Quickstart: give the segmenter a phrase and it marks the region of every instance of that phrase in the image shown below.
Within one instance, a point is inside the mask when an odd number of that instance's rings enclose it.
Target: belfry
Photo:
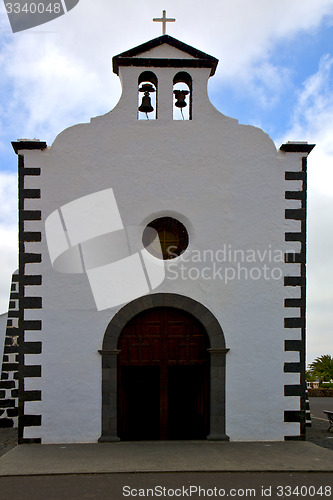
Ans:
[[[51,146],[39,140],[18,140],[12,144],[19,160],[20,251],[19,270],[15,280],[18,308],[8,316],[14,320],[7,328],[7,347],[17,356],[18,374],[6,388],[5,400],[17,401],[9,392],[17,390],[19,439],[23,443],[92,443],[97,441],[192,439],[246,441],[301,439],[305,432],[305,321],[306,191],[307,157],[314,145],[287,142],[277,150],[271,138],[258,128],[241,124],[219,112],[209,101],[206,85],[217,69],[218,59],[164,33],[166,23],[175,21],[162,15],[163,35],[113,57],[113,70],[122,83],[122,96],[113,111],[62,131]],[[4,357],[3,374],[12,371]],[[3,412],[0,419],[10,420],[10,414]]]

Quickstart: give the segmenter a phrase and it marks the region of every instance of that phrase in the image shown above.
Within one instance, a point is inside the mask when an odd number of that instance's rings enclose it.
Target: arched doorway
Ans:
[[[129,440],[152,439],[205,439],[209,433],[209,340],[205,330],[201,323],[189,313],[176,308],[158,307],[141,312],[126,324],[119,338],[118,347],[120,353],[118,357],[118,436],[122,439]]]
[[[225,338],[220,324],[212,313],[203,305],[189,297],[178,294],[168,293],[158,293],[140,297],[125,305],[111,320],[106,329],[102,349],[98,351],[102,357],[102,430],[99,442],[119,441],[118,433],[120,426],[118,422],[119,418],[118,403],[119,399],[118,394],[119,390],[118,377],[118,358],[120,354],[118,347],[119,339],[124,329],[133,318],[144,311],[159,308],[172,308],[188,313],[202,325],[208,337],[210,346],[208,350],[210,359],[209,388],[209,424],[210,432],[206,439],[217,440],[228,440],[225,430],[225,374],[226,354],[229,350],[225,345]],[[175,375],[174,379],[180,378]]]

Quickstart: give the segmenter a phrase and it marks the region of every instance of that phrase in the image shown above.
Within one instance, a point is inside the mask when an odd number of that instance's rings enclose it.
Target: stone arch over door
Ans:
[[[142,311],[158,307],[170,307],[188,312],[202,324],[209,338],[210,344],[209,352],[210,356],[210,433],[207,439],[218,440],[228,440],[225,430],[225,360],[228,350],[225,345],[225,339],[221,326],[213,314],[204,306],[191,298],[177,294],[159,293],[138,298],[123,307],[111,320],[105,332],[102,350],[99,351],[102,356],[102,433],[99,441],[118,441],[117,428],[117,358],[120,351],[117,348],[119,336],[128,322]]]

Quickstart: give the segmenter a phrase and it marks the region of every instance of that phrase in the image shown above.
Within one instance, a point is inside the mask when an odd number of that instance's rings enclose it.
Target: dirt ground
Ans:
[[[0,428],[0,456],[4,454],[17,445],[17,428]]]

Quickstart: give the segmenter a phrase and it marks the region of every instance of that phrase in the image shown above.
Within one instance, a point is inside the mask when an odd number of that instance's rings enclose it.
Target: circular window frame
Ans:
[[[158,217],[147,224],[143,232],[142,238],[142,242],[147,251],[155,257],[164,260],[170,260],[179,257],[187,248],[189,244],[189,236],[186,227],[178,220],[172,217]],[[177,246],[172,248],[172,252],[165,252],[165,243],[163,243],[165,232],[173,234],[177,240]],[[152,245],[152,232],[148,229],[154,229],[158,234],[160,238],[161,248],[159,251],[154,251],[154,247]],[[164,233],[162,241],[160,236],[162,232]],[[161,249],[162,251],[162,257],[161,254]]]

